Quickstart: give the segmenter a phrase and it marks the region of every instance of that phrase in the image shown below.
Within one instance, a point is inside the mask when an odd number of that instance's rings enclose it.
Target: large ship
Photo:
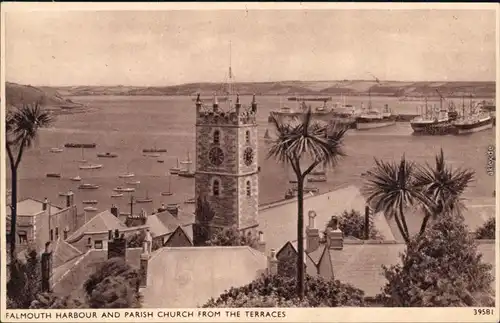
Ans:
[[[283,121],[292,120],[301,117],[307,113],[308,109],[311,109],[312,117],[315,120],[323,121],[328,123],[332,120],[333,116],[333,110],[326,105],[326,100],[322,106],[318,106],[314,108],[306,103],[308,101],[297,101],[297,106],[292,108],[284,104],[279,110],[270,112],[270,121],[273,117],[279,120]]]
[[[451,106],[447,108],[443,106],[443,98],[441,95],[440,100],[440,105],[438,109],[434,104],[433,107],[428,107],[427,98],[425,100],[425,105],[420,110],[420,115],[414,118],[409,122],[415,134],[434,135],[443,135],[452,134],[455,130],[453,123],[457,118],[458,114]]]
[[[488,112],[491,117],[492,117],[493,121],[493,125],[497,124],[496,123],[496,105],[494,101],[490,101],[482,100],[479,105],[479,109],[482,111]]]
[[[392,114],[392,113],[387,104],[385,104],[384,109],[380,111],[371,107],[371,104],[368,109],[364,111],[361,115],[356,118],[356,130],[365,130],[384,127],[390,126],[395,124],[395,119]]]
[[[456,134],[467,134],[481,131],[493,128],[493,120],[494,120],[490,114],[490,112],[483,108],[481,104],[476,104],[471,100],[469,111],[466,111],[464,103],[462,103],[462,112],[459,118],[455,120],[453,124],[456,129]]]

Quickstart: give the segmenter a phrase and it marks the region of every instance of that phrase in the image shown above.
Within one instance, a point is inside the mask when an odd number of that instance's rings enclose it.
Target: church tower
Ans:
[[[215,95],[211,106],[204,106],[198,94],[196,102],[196,160],[195,193],[196,200],[202,199],[207,201],[215,217],[208,220],[210,226],[221,228],[235,225],[241,230],[250,229],[257,226],[258,200],[258,137],[256,117],[257,111],[257,105],[254,95],[250,106],[244,107],[241,103],[238,95],[234,105],[230,105],[228,111],[222,111]],[[196,223],[204,221],[197,216]]]

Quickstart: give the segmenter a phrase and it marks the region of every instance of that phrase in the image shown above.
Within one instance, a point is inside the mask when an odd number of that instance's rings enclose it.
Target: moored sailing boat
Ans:
[[[161,195],[164,196],[172,196],[173,194],[173,192],[171,190],[171,176],[169,173],[168,186],[168,191],[161,192]]]
[[[181,169],[179,165],[179,158],[177,158],[177,162],[176,167],[173,167],[169,169],[171,175],[172,174],[178,174]]]
[[[180,170],[177,175],[183,177],[192,178],[195,176],[195,172],[191,170],[192,160],[191,162],[189,151],[188,151],[186,160],[181,162],[181,164],[186,165],[186,169]]]

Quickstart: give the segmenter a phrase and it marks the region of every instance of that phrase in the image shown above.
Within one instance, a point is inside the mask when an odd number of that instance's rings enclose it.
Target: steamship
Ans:
[[[360,116],[356,118],[356,130],[364,130],[385,127],[390,126],[395,124],[395,120],[387,104],[385,104],[383,112],[376,109],[371,108],[371,106],[364,112]]]
[[[462,106],[462,114],[453,124],[456,129],[456,134],[467,134],[481,131],[493,128],[493,119],[489,112],[485,109],[482,109],[480,104],[474,104],[471,100],[468,113],[466,113],[465,108],[463,103]]]
[[[413,130],[414,134],[437,135],[446,135],[454,132],[453,122],[457,119],[458,113],[450,108],[444,108],[442,102],[442,98],[441,98],[439,111],[434,105],[430,110],[426,98],[425,105],[421,110],[421,114],[410,121],[410,124]]]

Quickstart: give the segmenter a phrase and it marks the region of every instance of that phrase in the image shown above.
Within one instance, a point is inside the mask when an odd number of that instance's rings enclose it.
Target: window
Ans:
[[[68,231],[66,230],[64,230],[63,235],[65,241],[68,237]]]
[[[20,244],[27,243],[28,241],[27,236],[27,232],[25,231],[20,231],[18,232],[19,240]]]
[[[96,240],[94,243],[94,248],[97,249],[103,249],[103,244],[102,240]]]
[[[217,145],[220,144],[220,134],[219,130],[215,130],[213,134],[213,143]]]
[[[57,226],[55,229],[55,239],[57,240],[59,237],[59,231]]]
[[[92,242],[91,236],[90,238],[89,236],[87,244],[90,246],[91,246]]]
[[[215,180],[213,183],[213,195],[215,196],[219,196],[220,190],[220,184],[218,180]]]
[[[249,143],[250,143],[250,132],[248,129],[246,132],[245,139],[246,137],[246,142]]]
[[[252,182],[248,181],[246,183],[246,192],[247,196],[251,196],[251,183]]]
[[[53,233],[53,229],[51,229],[50,232],[50,241],[51,241],[55,240],[53,239],[54,237]]]

